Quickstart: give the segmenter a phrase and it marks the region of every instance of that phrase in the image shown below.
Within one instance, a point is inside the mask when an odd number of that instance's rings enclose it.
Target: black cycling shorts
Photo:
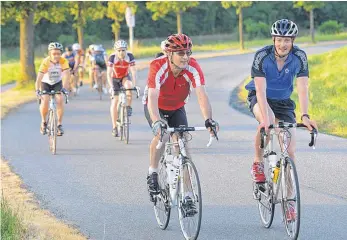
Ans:
[[[188,126],[188,123],[186,114],[184,106],[176,110],[165,110],[159,109],[159,111],[161,118],[166,119],[167,122],[169,127],[173,127]],[[147,120],[150,127],[152,128],[152,121],[149,114],[147,104],[144,105],[144,110],[145,116]]]
[[[277,119],[282,120],[285,122],[292,123],[296,123],[296,119],[295,110],[296,106],[294,101],[290,99],[278,100],[271,99],[267,98],[267,101],[274,114]],[[257,102],[256,93],[256,91],[252,90],[253,91],[249,91],[247,99],[250,111],[253,113],[254,116],[253,109],[254,107]]]
[[[51,92],[52,90],[56,91],[54,92],[61,91],[63,87],[62,82],[63,81],[61,81],[57,83],[52,85],[49,84],[44,82],[41,82],[41,91]]]
[[[118,92],[123,85],[124,78],[125,79],[129,79],[127,80],[131,81],[131,79],[129,75],[128,75],[123,78],[113,78],[113,88],[115,92],[115,95],[119,95],[119,92]]]

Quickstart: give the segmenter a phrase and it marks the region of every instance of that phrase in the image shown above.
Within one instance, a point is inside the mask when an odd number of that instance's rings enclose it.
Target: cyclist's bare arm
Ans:
[[[38,72],[37,78],[35,84],[35,88],[36,90],[40,90],[41,86],[41,82],[44,76],[44,73],[40,72]]]
[[[68,89],[69,89],[70,78],[71,76],[70,71],[71,70],[67,69],[63,71],[62,74],[62,78],[63,88]]]
[[[266,95],[266,79],[263,77],[254,77],[254,82],[255,84],[257,101],[262,115],[262,121],[268,126],[265,126],[267,130],[270,122],[269,116],[268,105]]]
[[[73,70],[75,73],[77,68],[78,68],[79,64],[80,64],[78,55],[76,53],[75,58],[75,64]]]
[[[108,66],[107,69],[107,80],[109,85],[113,90],[113,85],[112,78],[113,68],[112,66]]]
[[[136,86],[136,76],[137,78],[136,73],[137,73],[136,66],[130,66],[130,70],[132,77],[133,86]]]
[[[159,111],[158,103],[159,95],[160,90],[153,88],[149,88],[148,91],[148,109],[151,119],[153,123],[161,119]]]
[[[199,104],[200,108],[201,111],[205,121],[207,119],[212,119],[212,110],[210,102],[206,92],[205,86],[203,84],[202,86],[198,86],[195,88]]]
[[[304,77],[298,77],[297,80],[297,87],[299,100],[300,106],[301,114],[308,114],[308,106],[309,102],[308,93],[308,77],[306,76],[302,76]],[[311,124],[312,125],[318,130],[317,125],[315,122],[308,119],[303,118],[303,122],[306,126],[306,123],[308,128],[311,132],[312,130]]]

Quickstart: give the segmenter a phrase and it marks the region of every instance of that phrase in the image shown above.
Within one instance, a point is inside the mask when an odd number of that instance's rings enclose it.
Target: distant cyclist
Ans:
[[[40,111],[42,120],[40,130],[41,134],[46,134],[47,126],[46,120],[48,112],[49,106],[49,95],[40,95],[40,92],[43,91],[49,92],[53,90],[56,91],[61,91],[67,94],[67,89],[69,85],[69,78],[70,76],[68,60],[62,57],[63,47],[59,42],[53,42],[48,45],[48,57],[43,60],[40,66],[39,70],[35,84],[36,94],[38,98],[41,98]],[[58,127],[57,125],[58,131],[57,135],[61,137],[64,133],[62,122],[64,111],[64,104],[63,97],[60,93],[55,96],[57,105]]]
[[[92,59],[92,68],[94,72],[94,77],[95,81],[97,79],[98,71],[102,72],[101,73],[101,79],[102,89],[105,95],[106,94],[107,94],[106,82],[106,78],[107,64],[106,66],[107,60],[107,55],[104,49],[100,45],[96,45],[94,48],[94,53],[91,59]],[[94,88],[97,89],[99,83],[97,82],[95,82]]]
[[[165,48],[165,40],[161,42],[161,46],[160,46],[162,51],[156,54],[155,57],[156,58],[166,55]]]
[[[126,41],[122,40],[115,41],[114,48],[115,52],[110,56],[108,62],[107,77],[111,92],[111,94],[116,96],[112,100],[110,110],[112,121],[113,128],[112,133],[113,136],[118,136],[117,125],[118,113],[117,109],[118,103],[118,98],[119,92],[116,92],[123,86],[127,89],[133,88],[136,84],[136,74],[135,59],[133,55],[127,51],[127,45]],[[131,90],[126,92],[127,100],[127,112],[130,117],[132,114],[132,94]],[[131,77],[130,79],[129,72],[131,72]]]
[[[78,43],[74,43],[72,47],[74,52],[76,53],[77,57],[77,66],[79,82],[79,86],[81,86],[83,85],[84,69],[84,61],[85,55],[83,50],[79,44]]]
[[[94,72],[92,67],[92,63],[94,54],[94,47],[96,46],[95,44],[91,44],[90,46],[89,44],[88,50],[86,54],[86,57],[85,62],[87,67],[88,65],[89,80],[91,88],[95,85],[94,76]]]
[[[68,60],[69,65],[70,69],[71,76],[70,77],[70,85],[69,90],[75,93],[77,92],[77,91],[75,83],[76,83],[78,79],[77,66],[76,61],[78,61],[78,57],[76,53],[76,52],[73,51],[72,46],[67,46],[65,49],[65,51],[62,56],[63,57]]]

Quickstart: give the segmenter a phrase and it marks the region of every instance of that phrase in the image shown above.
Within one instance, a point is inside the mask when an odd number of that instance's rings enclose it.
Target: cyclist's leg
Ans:
[[[116,91],[119,90],[121,86],[121,84],[120,79],[113,79],[113,88],[114,86],[115,95],[113,99],[111,101],[110,111],[111,115],[113,129],[115,129],[117,127],[118,111],[118,106],[119,96],[118,98],[119,92]]]
[[[62,125],[63,116],[64,112],[64,98],[63,94],[58,94],[56,95],[55,95],[57,110],[57,126]],[[54,86],[54,90],[57,91],[61,91],[62,87],[62,83],[60,80],[60,82],[55,84]]]
[[[41,125],[46,122],[49,106],[49,96],[47,95],[42,95],[41,98],[40,110],[41,118]],[[51,90],[51,85],[50,85],[46,83],[42,82],[41,85],[41,91],[43,91],[50,92]]]
[[[128,89],[133,88],[133,85],[129,77],[129,75],[124,78],[123,77],[122,83],[125,89]],[[132,91],[128,91],[126,92],[127,100],[127,106],[130,106],[131,108],[132,102]]]
[[[89,64],[89,80],[91,88],[93,88],[94,84],[94,73],[93,68],[91,64]]]
[[[248,97],[248,100],[250,105],[250,109],[253,114],[258,122],[262,122],[263,121],[263,117],[258,103],[257,104],[257,99],[255,93],[250,93]],[[258,129],[257,130],[255,138],[255,146],[254,144],[255,150],[255,155],[254,162],[262,162],[263,153],[263,149],[261,149],[259,148],[260,144],[260,133]],[[269,116],[270,124],[274,124],[275,122],[275,116],[271,108],[268,103],[268,112]]]
[[[150,147],[150,169],[153,169],[154,171],[158,169],[158,166],[161,155],[162,155],[165,148],[164,146],[167,141],[169,140],[169,137],[166,133],[163,137],[162,142],[163,140],[163,145],[161,149],[156,149],[156,147],[160,139],[160,137],[158,136],[154,136],[151,142]],[[146,103],[144,106],[144,110],[145,116],[149,124],[150,128],[152,128],[152,122]],[[162,111],[159,111],[162,118],[164,118],[164,115],[167,114],[162,112]]]
[[[79,65],[81,66],[78,66],[78,73],[79,81],[78,83],[81,87],[81,82],[83,85],[84,70],[83,66]]]

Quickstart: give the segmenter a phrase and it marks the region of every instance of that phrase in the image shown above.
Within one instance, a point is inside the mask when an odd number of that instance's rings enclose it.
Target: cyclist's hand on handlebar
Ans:
[[[303,117],[302,120],[303,124],[311,131],[312,131],[314,127],[318,132],[318,129],[316,121],[310,119],[306,117]]]
[[[155,136],[161,135],[163,130],[164,129],[168,127],[168,123],[165,120],[161,119],[159,120],[158,120],[152,124],[152,131]]]
[[[216,131],[216,134],[219,130],[219,126],[218,122],[217,122],[212,119],[209,119],[205,120],[205,127],[209,130],[212,135],[216,135],[215,134]],[[215,132],[214,131],[212,130],[215,130]]]
[[[63,88],[61,90],[65,95],[69,95],[67,94],[69,93],[67,89]]]
[[[40,90],[36,90],[35,92],[36,94],[36,96],[39,100],[41,98],[41,94]]]
[[[115,94],[115,92],[113,87],[110,87],[109,90],[109,92],[112,98]]]
[[[269,129],[270,122],[267,120],[265,120],[261,122],[260,123],[258,127],[258,131],[260,132],[261,128],[264,128],[265,129],[265,133],[268,133]]]

